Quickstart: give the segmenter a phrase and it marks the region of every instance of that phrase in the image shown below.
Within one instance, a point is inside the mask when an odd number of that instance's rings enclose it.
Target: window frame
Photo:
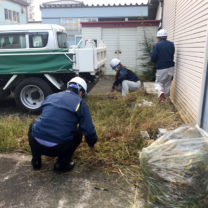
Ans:
[[[64,49],[68,48],[68,41],[67,34],[68,33],[64,32],[57,31],[56,33],[57,39],[57,43],[59,48]],[[66,47],[60,47],[59,35],[61,35],[59,34],[64,35],[66,36],[65,41]]]
[[[10,45],[15,45],[19,44],[17,45],[21,46],[20,37],[21,36],[25,37],[24,38],[24,46],[26,47],[8,47],[8,46],[5,48],[0,48],[0,50],[12,50],[10,49],[14,50],[21,49],[25,50],[27,47],[27,40],[26,33],[22,32],[14,32],[10,33],[0,33],[0,38],[1,40],[1,36],[5,36],[6,37],[5,40],[7,43],[6,45],[8,45],[9,39],[9,37],[13,37],[13,41],[15,40],[15,36],[19,36],[18,39],[19,37],[19,42],[14,44],[13,43]]]
[[[31,32],[27,33],[28,37],[28,44],[29,42],[28,47],[31,49],[39,49],[44,48],[48,45],[49,39],[49,33],[48,31],[44,31],[38,32],[39,31],[35,32]],[[43,34],[47,34],[47,40],[48,41],[44,42],[43,39],[42,37],[42,42],[43,42],[45,43],[42,45],[44,46],[38,47],[34,47],[34,41],[32,46],[32,41],[34,40],[30,39],[36,35],[37,36],[41,36]],[[31,36],[32,35],[34,36]]]

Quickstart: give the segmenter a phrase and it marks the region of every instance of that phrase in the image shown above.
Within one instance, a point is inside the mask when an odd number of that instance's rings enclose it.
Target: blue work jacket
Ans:
[[[69,90],[57,93],[50,95],[43,101],[42,106],[42,113],[39,119],[34,123],[32,131],[33,137],[55,143],[62,144],[69,141],[73,139],[74,133],[78,128],[85,136],[87,142],[90,147],[93,147],[97,140],[97,136],[96,133],[87,104],[75,93]]]
[[[114,83],[113,84],[112,88],[113,88],[114,90],[115,86],[117,86],[123,82],[121,81],[127,80],[136,82],[140,80],[139,79],[136,75],[135,73],[128,69],[122,66],[122,68],[121,66],[117,72],[116,79]]]
[[[163,69],[171,67],[175,66],[174,65],[174,58],[175,48],[173,43],[167,40],[161,40],[161,41],[155,44],[153,48],[152,55],[151,53],[151,58],[152,62],[156,63],[156,66],[157,70]]]

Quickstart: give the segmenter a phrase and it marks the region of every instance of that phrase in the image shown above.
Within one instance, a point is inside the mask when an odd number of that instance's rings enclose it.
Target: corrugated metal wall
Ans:
[[[188,122],[198,122],[200,115],[200,105],[203,94],[203,78],[204,70],[206,70],[206,63],[205,63],[207,35],[208,23],[208,0],[192,0],[188,1],[180,0],[165,0],[164,5],[163,28],[166,29],[169,35],[168,39],[174,41],[176,49],[175,57],[176,65],[176,71],[175,78],[173,84],[171,93],[171,97],[175,105],[179,111],[184,120]]]
[[[101,40],[101,33],[102,35],[101,31],[101,27],[93,27],[95,28],[91,28],[90,30],[86,28],[82,28],[82,37],[84,42],[84,44],[86,40],[89,39],[94,39],[98,41],[98,44]]]
[[[148,44],[152,43],[152,47],[156,40],[157,26],[152,26],[148,27],[147,26],[143,27],[113,28],[90,28],[84,27],[82,30],[83,39],[84,41],[89,38],[92,39],[97,39],[98,41],[103,40],[107,47],[107,59],[106,68],[104,72],[107,75],[111,75],[115,73],[109,66],[110,60],[115,57],[121,60],[122,64],[130,68],[135,71],[139,75],[149,67],[148,63],[150,60],[150,53],[147,52],[145,47],[144,40],[146,40]]]

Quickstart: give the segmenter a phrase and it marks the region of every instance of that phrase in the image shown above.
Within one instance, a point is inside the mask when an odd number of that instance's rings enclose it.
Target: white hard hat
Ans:
[[[70,87],[75,87],[75,88],[77,87],[72,85],[74,84],[77,84],[79,88],[80,87],[83,88],[84,92],[84,94],[87,94],[87,84],[83,78],[79,77],[75,77],[71,79],[67,84],[67,88]]]
[[[168,36],[166,30],[162,29],[157,32],[157,37],[167,37]]]
[[[118,65],[120,64],[120,60],[116,58],[113,58],[110,63],[110,66],[113,67],[111,68],[115,70]]]

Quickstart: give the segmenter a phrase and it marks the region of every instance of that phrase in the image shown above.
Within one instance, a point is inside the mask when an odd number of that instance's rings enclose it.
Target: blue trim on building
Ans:
[[[60,17],[65,18],[90,18],[95,17],[93,18],[108,17],[147,17],[148,15],[148,7],[146,6],[140,6],[136,7],[99,7],[93,8],[95,7],[83,8],[41,8],[42,14],[42,19],[47,18],[56,18]]]

